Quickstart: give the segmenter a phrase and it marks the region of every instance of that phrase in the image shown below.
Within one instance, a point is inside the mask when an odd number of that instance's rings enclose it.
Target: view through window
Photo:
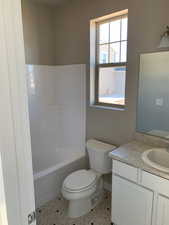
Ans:
[[[125,87],[126,73],[127,51],[127,38],[128,22],[128,18],[127,14],[118,16],[112,18],[108,20],[97,23],[97,44],[96,42],[97,50],[97,71],[96,78],[97,76],[96,91],[96,103],[110,104],[123,107],[125,104]]]

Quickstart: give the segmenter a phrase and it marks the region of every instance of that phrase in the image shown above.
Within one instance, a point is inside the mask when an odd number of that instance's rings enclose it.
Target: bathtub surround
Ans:
[[[29,105],[30,126],[31,134],[32,153],[35,185],[36,202],[38,206],[46,201],[50,200],[60,192],[60,188],[62,181],[69,172],[86,167],[85,156],[85,104],[86,100],[85,93],[85,65],[52,66],[27,65],[26,68],[27,73]]]
[[[74,158],[78,158],[81,154],[85,154],[85,80],[85,65],[55,66],[40,66],[28,65],[27,68],[29,103],[30,125],[32,146],[32,151],[34,174],[38,173],[66,161]]]

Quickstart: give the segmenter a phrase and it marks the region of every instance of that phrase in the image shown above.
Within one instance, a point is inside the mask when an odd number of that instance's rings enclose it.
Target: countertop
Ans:
[[[154,146],[148,145],[141,142],[136,141],[132,141],[131,143],[125,144],[121,146],[109,153],[109,156],[113,159],[126,163],[133,166],[141,169],[150,173],[161,177],[169,180],[169,173],[162,172],[156,169],[151,167],[144,163],[141,157],[141,154],[145,151],[151,148],[154,148]]]

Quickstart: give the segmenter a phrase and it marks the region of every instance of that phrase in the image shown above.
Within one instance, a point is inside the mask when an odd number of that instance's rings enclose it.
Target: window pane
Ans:
[[[115,104],[120,105],[125,105],[125,85],[126,71],[126,67],[110,67],[108,68],[100,68],[99,71],[99,91],[98,96],[100,104],[101,103]]]
[[[120,62],[120,42],[116,43],[110,44],[110,63],[116,63]]]
[[[99,50],[99,63],[103,63],[101,64],[105,63],[108,63],[108,45],[100,45]]]
[[[127,41],[123,41],[122,43],[121,41],[121,62],[126,62],[127,60]]]
[[[127,36],[128,24],[128,18],[127,17],[123,17],[122,19],[122,23],[121,36],[121,40],[127,40]]]
[[[106,24],[102,24],[98,27],[100,28],[99,31],[99,43],[101,44],[110,42],[109,41],[109,23],[104,23]]]
[[[110,23],[110,42],[120,41],[120,20],[116,20],[111,22]]]

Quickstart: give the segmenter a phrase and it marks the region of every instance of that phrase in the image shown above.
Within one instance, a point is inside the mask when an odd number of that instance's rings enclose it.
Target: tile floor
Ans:
[[[49,202],[45,205],[38,209],[37,210],[37,225],[111,225],[111,195],[110,193],[105,191],[103,201],[98,204],[96,208],[95,208],[89,213],[88,214],[81,217],[75,219],[71,219],[66,216],[67,202],[66,200],[65,200],[61,197],[56,198],[56,199]]]

